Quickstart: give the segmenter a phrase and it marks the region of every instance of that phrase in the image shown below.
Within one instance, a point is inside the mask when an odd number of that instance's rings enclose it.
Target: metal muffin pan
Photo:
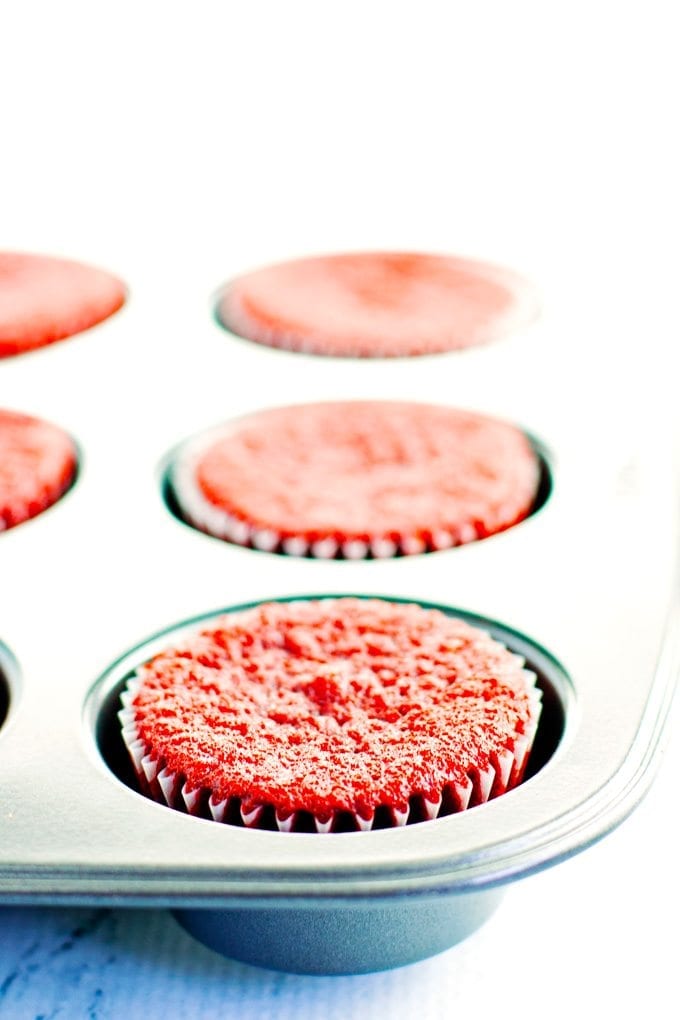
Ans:
[[[0,900],[7,903],[161,905],[173,908],[188,929],[213,948],[245,961],[295,971],[322,973],[359,972],[400,965],[442,950],[473,930],[492,913],[507,883],[569,856],[607,833],[633,808],[651,781],[680,659],[676,574],[678,493],[674,437],[661,421],[631,422],[623,396],[611,395],[604,426],[599,388],[585,386],[578,357],[551,374],[549,317],[521,335],[469,352],[384,362],[341,361],[276,351],[229,336],[211,318],[206,295],[187,290],[177,321],[192,328],[190,345],[172,322],[160,323],[139,279],[122,314],[81,336],[0,364],[0,404],[54,420],[74,436],[82,454],[77,484],[54,508],[0,536],[3,583],[0,606],[0,710],[8,702],[0,736]],[[182,626],[230,607],[272,598],[322,597],[340,592],[434,603],[482,620],[539,673],[546,702],[529,779],[510,793],[464,813],[399,829],[320,835],[252,831],[193,818],[152,802],[130,788],[115,726],[116,693],[127,673]],[[513,420],[538,442],[553,484],[540,511],[503,534],[445,552],[365,562],[311,560],[240,548],[203,535],[177,520],[163,499],[168,453],[195,432],[261,407],[318,399],[410,399],[470,408]]]

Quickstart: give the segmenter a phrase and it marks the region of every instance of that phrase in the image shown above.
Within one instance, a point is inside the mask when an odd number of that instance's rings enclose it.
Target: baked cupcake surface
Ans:
[[[68,435],[56,426],[44,421],[11,411],[0,410],[0,531],[18,524],[39,514],[58,500],[74,481],[77,468],[77,457],[73,442]]]
[[[70,260],[33,254],[0,252],[0,358],[20,354],[68,337],[87,329],[109,317],[123,305],[126,293],[124,285],[108,272]]]
[[[377,824],[400,825],[462,810],[502,793],[520,783],[538,721],[540,701],[533,674],[525,670],[523,660],[482,631],[438,610],[377,599],[335,598],[312,601],[269,603],[224,616],[142,665],[129,683],[121,716],[124,738],[144,790],[157,800],[215,820],[288,831],[305,826],[324,832],[336,827],[368,829]]]
[[[538,460],[525,434],[510,424],[475,413],[446,407],[399,402],[341,402],[302,405],[264,411],[228,424],[185,446],[172,468],[172,487],[181,513],[189,523],[219,538],[265,550],[321,557],[381,557],[442,549],[489,536],[516,524],[530,513],[536,498],[540,474]]]
[[[535,315],[535,303],[525,280],[506,269],[482,262],[456,257],[416,253],[370,252],[305,258],[272,265],[236,278],[223,289],[217,307],[218,318],[227,329],[249,340],[294,351],[342,357],[390,357],[436,353],[483,344],[500,337],[530,320]]]

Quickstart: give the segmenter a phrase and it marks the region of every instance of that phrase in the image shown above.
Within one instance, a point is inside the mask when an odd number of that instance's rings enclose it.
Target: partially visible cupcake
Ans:
[[[73,442],[65,432],[51,423],[12,411],[0,410],[0,531],[14,526],[39,514],[58,500],[73,483],[77,469],[77,454]]]
[[[485,344],[505,335],[530,321],[536,313],[535,299],[526,281],[505,268],[467,258],[419,253],[367,252],[303,258],[273,265],[239,276],[224,287],[218,301],[217,318],[225,327],[241,337],[263,344],[311,354],[341,357],[393,357],[438,353]]]
[[[536,502],[540,476],[540,463],[527,437],[513,425],[479,414],[441,406],[376,401],[309,404],[268,410],[231,422],[183,446],[171,469],[171,488],[182,517],[190,524],[218,538],[259,549],[300,556],[357,558],[390,556],[439,550],[496,534],[526,518]]]
[[[0,252],[0,358],[21,354],[72,336],[98,324],[118,310],[125,301],[126,291],[121,281],[105,271],[70,260],[26,253]]]
[[[200,817],[251,827],[324,832],[403,825],[462,811],[500,795],[521,783],[540,715],[540,694],[522,659],[485,633],[457,618],[419,605],[350,597],[262,604],[222,616],[139,667],[127,686],[121,718],[123,736],[143,792],[159,802]]]

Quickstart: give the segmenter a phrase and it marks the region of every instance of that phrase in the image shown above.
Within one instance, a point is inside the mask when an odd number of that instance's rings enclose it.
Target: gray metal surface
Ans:
[[[506,342],[463,354],[389,362],[341,362],[276,352],[229,337],[209,318],[205,295],[188,289],[179,319],[192,327],[190,346],[174,333],[159,357],[158,325],[143,299],[88,335],[0,366],[0,404],[42,415],[68,428],[82,448],[78,485],[52,511],[1,536],[2,578],[0,637],[17,661],[2,659],[11,701],[0,735],[0,897],[4,902],[162,904],[183,908],[265,909],[275,933],[274,911],[329,909],[330,937],[337,911],[374,901],[376,914],[394,908],[407,926],[435,893],[451,916],[451,932],[470,928],[467,896],[555,862],[604,835],[631,810],[649,783],[679,662],[675,579],[678,507],[673,439],[661,420],[631,421],[622,394],[609,394],[605,416],[599,386],[566,361],[554,381],[546,323]],[[548,651],[571,679],[559,689],[566,715],[565,732],[547,766],[517,790],[461,815],[395,830],[322,836],[243,830],[181,815],[145,799],[122,783],[105,763],[96,740],[106,693],[138,653],[108,674],[109,666],[156,632],[190,618],[236,604],[268,598],[342,592],[437,602],[494,620]],[[513,420],[544,445],[553,478],[552,496],[538,514],[502,535],[446,552],[387,561],[325,563],[239,549],[196,532],[174,519],[161,498],[162,475],[168,451],[195,431],[259,407],[310,399],[414,398],[469,407]],[[422,955],[421,930],[416,923],[410,959]],[[343,956],[336,968],[353,968]]]
[[[487,889],[456,896],[420,897],[411,902],[396,898],[381,902],[354,900],[332,905],[311,901],[304,907],[263,907],[259,909],[179,910],[174,914],[188,932],[205,944],[231,958],[272,969],[305,974],[343,974],[368,973],[409,964],[439,953],[468,936],[491,916],[503,895],[500,889]]]

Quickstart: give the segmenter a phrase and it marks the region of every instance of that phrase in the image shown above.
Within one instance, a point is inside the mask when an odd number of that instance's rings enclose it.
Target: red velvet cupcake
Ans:
[[[476,806],[516,786],[522,779],[540,713],[540,695],[521,658],[477,628],[435,609],[374,599],[334,598],[321,600],[263,604],[223,616],[140,667],[129,682],[121,714],[123,736],[143,791],[159,802],[216,821],[284,831],[366,829],[432,819]]]
[[[535,316],[535,303],[527,282],[507,269],[470,259],[418,253],[368,252],[306,258],[268,266],[237,278],[224,288],[217,307],[218,321],[237,335],[263,344],[311,354],[344,357],[391,357],[439,353],[483,344],[504,336]]]
[[[58,500],[74,481],[77,468],[76,450],[70,437],[55,425],[16,412],[0,410],[0,532],[39,514]]]
[[[535,505],[540,477],[539,460],[525,435],[510,424],[478,414],[446,407],[395,402],[347,402],[313,404],[267,410],[228,424],[186,445],[176,459],[171,472],[172,490],[182,517],[194,526],[224,540],[264,550],[326,558],[384,557],[444,549],[501,532],[524,519]]]
[[[123,305],[126,293],[124,285],[108,272],[69,260],[32,254],[0,252],[0,358],[16,355],[62,340],[89,328],[109,317]]]

